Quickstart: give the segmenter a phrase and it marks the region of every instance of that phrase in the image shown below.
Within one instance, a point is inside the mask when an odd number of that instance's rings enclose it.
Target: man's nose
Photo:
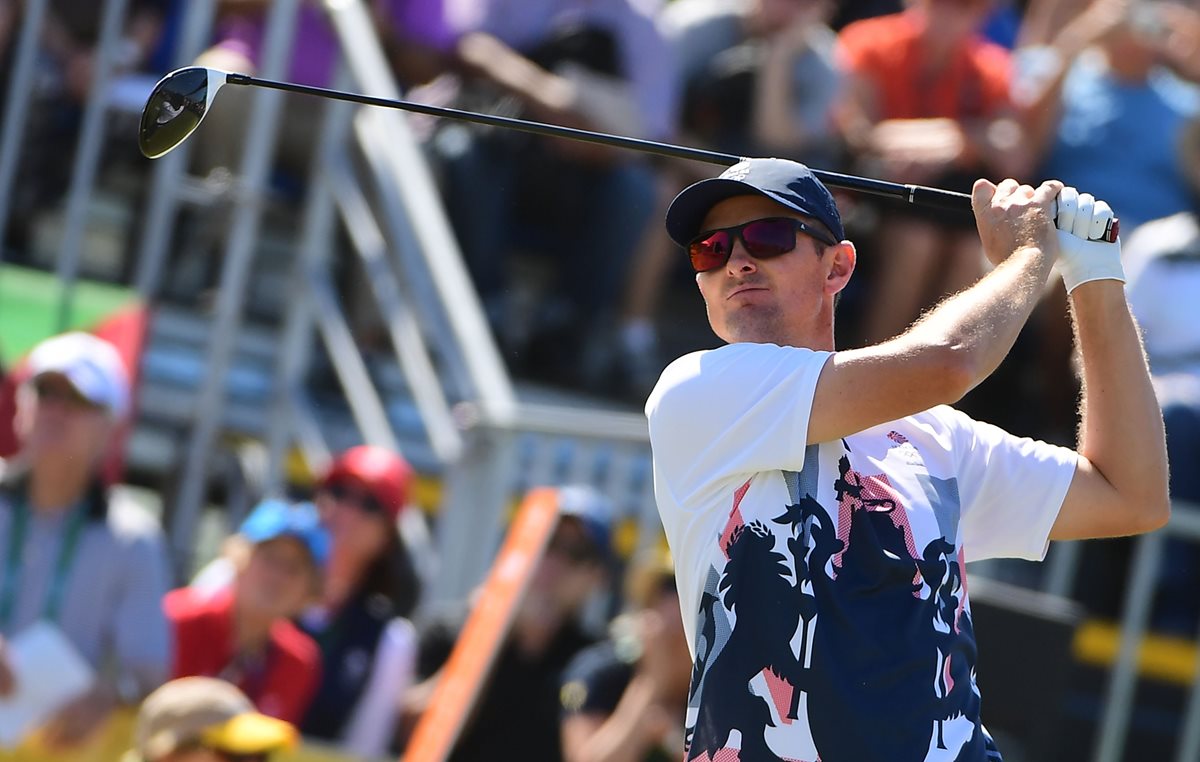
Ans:
[[[749,254],[740,238],[734,242],[729,259],[726,264],[727,269],[730,273],[737,274],[741,273],[752,272],[757,269],[757,260]]]

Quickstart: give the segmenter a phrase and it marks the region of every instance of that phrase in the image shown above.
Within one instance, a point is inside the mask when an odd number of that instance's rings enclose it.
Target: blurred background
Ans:
[[[655,607],[654,595],[629,592],[662,551],[642,404],[664,365],[683,352],[716,346],[685,259],[660,226],[670,197],[718,168],[259,89],[226,86],[200,130],[173,154],[150,162],[135,147],[141,107],[159,76],[192,63],[290,81],[540,120],[752,156],[785,156],[822,168],[966,191],[975,177],[1059,178],[1110,202],[1120,217],[1130,301],[1142,326],[1168,428],[1175,515],[1165,530],[1137,539],[1053,545],[1044,563],[994,562],[967,566],[979,637],[984,716],[1008,760],[1200,760],[1200,512],[1200,124],[1200,5],[1150,0],[0,0],[0,362],[0,454],[20,463],[21,439],[12,425],[25,356],[38,341],[70,329],[93,332],[115,345],[130,373],[132,412],[104,447],[103,480],[158,520],[171,588],[220,586],[220,561],[243,565],[265,541],[242,524],[263,499],[315,500],[336,546],[350,535],[329,505],[353,504],[386,527],[389,549],[362,550],[369,559],[397,553],[403,569],[359,655],[357,686],[315,688],[312,701],[352,706],[384,666],[394,678],[365,742],[345,716],[329,727],[292,715],[316,753],[380,759],[398,755],[455,630],[452,624],[489,567],[516,504],[533,486],[591,486],[603,508],[579,511],[585,532],[563,562],[585,572],[569,591],[533,589],[559,602],[552,621],[573,627],[555,659],[537,664],[554,686],[539,731],[556,737],[586,702],[570,700],[571,660],[592,641],[629,639],[628,616]],[[979,278],[985,267],[971,218],[839,194],[860,269],[838,308],[838,345],[847,348],[895,336],[933,302]],[[962,401],[965,411],[1022,435],[1073,445],[1077,392],[1064,291],[1055,283],[1000,371]],[[327,678],[349,669],[308,606],[277,612],[318,644]],[[377,465],[345,456],[362,444],[403,457]],[[398,667],[376,652],[402,619]]]

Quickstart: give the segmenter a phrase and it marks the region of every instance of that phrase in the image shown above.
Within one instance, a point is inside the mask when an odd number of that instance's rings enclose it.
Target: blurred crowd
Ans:
[[[1200,292],[1200,6],[1180,0],[371,0],[370,6],[396,75],[412,99],[748,155],[789,157],[823,169],[965,191],[976,177],[1060,178],[1109,201],[1120,216],[1130,300],[1142,327],[1167,425],[1175,499],[1200,500],[1200,332],[1192,319]],[[22,690],[14,641],[33,622],[52,621],[96,673],[89,690],[49,716],[36,735],[48,749],[74,749],[94,733],[116,707],[144,704],[137,731],[138,754],[147,762],[210,749],[216,758],[261,757],[292,742],[289,728],[368,760],[400,751],[430,699],[466,611],[430,611],[419,604],[436,560],[404,531],[414,473],[399,454],[363,446],[340,453],[309,494],[263,500],[194,579],[178,580],[156,524],[108,490],[99,469],[114,429],[129,412],[129,376],[108,346],[84,334],[68,334],[39,345],[26,362],[16,418],[23,449],[0,477],[0,697]],[[685,184],[713,173],[707,165],[451,122],[415,122],[472,277],[505,358],[516,375],[640,403],[665,363],[681,352],[712,344],[684,260],[660,229],[666,201]],[[617,559],[604,495],[563,491],[561,520],[454,758],[494,758],[496,748],[537,760],[677,759],[690,667],[666,555]],[[974,281],[985,267],[971,217],[858,195],[839,198],[863,271],[838,311],[843,347],[897,335],[933,301]],[[23,155],[4,245],[8,253],[24,250],[35,213],[63,195],[84,99],[93,80],[100,3],[49,0],[29,124],[46,137]],[[967,411],[1022,434],[1071,444],[1075,416],[1066,297],[1056,282],[1002,370],[963,401]],[[186,4],[180,0],[132,1],[115,68],[121,74],[166,72]],[[268,1],[220,0],[213,39],[200,62],[228,71],[258,71]],[[1167,543],[1156,626],[1191,635],[1200,616],[1200,557],[1183,543]],[[302,3],[288,78],[325,87],[336,79],[338,42],[318,3]],[[272,184],[296,199],[311,166],[317,121],[310,101],[288,99]],[[197,134],[193,170],[206,177],[237,171],[245,108],[225,103]],[[0,60],[11,63],[25,3],[0,0]],[[611,600],[604,633],[585,625],[587,607],[600,594]]]
[[[130,412],[128,372],[112,344],[90,334],[72,331],[41,342],[19,368],[16,430],[22,447],[0,474],[0,543],[5,549],[0,587],[0,715],[24,706],[18,739],[56,759],[68,759],[102,735],[115,713],[145,703],[134,735],[144,762],[181,759],[197,745],[224,759],[266,754],[303,737],[353,759],[375,760],[396,754],[426,710],[469,611],[468,603],[415,616],[432,572],[427,537],[408,527],[424,522],[411,500],[414,472],[402,456],[382,448],[360,445],[338,454],[307,495],[265,498],[254,507],[208,563],[179,583],[155,518],[106,482],[102,472],[112,435]],[[589,485],[567,485],[556,491],[559,519],[514,615],[514,622],[456,750],[456,759],[490,759],[495,749],[515,744],[534,759],[549,760],[564,758],[592,759],[596,749],[680,749],[679,727],[691,672],[669,557],[659,550],[622,566],[614,551],[612,502]],[[585,611],[596,602],[619,609],[608,641],[585,623]],[[83,664],[78,691],[49,704],[38,685],[76,685],[74,663]],[[627,576],[628,595],[613,586]]]

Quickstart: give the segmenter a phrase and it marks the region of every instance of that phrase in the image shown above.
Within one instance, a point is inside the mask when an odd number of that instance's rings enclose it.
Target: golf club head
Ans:
[[[184,141],[198,126],[208,111],[219,89],[227,81],[228,73],[204,67],[185,67],[169,73],[156,84],[143,110],[138,137],[139,147],[144,156],[154,159],[163,156]]]

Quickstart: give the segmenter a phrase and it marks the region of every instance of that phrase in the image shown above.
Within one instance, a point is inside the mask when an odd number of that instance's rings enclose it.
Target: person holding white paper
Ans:
[[[113,345],[89,334],[69,333],[46,340],[33,349],[27,360],[28,377],[18,389],[16,428],[22,445],[18,456],[4,466],[0,488],[0,638],[13,639],[35,626],[56,628],[100,676],[91,686],[61,707],[39,729],[42,742],[52,749],[74,748],[88,741],[118,705],[133,705],[166,679],[170,661],[170,637],[160,601],[168,588],[168,566],[161,531],[150,516],[107,490],[98,473],[115,429],[129,410],[129,380],[124,364]],[[0,641],[0,698],[21,695],[19,680],[7,648]]]

